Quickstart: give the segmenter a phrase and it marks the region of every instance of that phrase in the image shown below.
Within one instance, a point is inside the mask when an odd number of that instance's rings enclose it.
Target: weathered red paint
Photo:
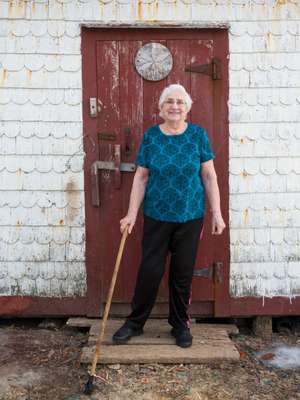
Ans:
[[[246,316],[259,316],[257,315],[267,316],[299,315],[300,307],[300,297],[293,298],[283,297],[277,296],[279,297],[267,298],[244,297],[238,298],[232,298],[230,302],[230,315],[239,317]]]
[[[109,284],[120,238],[119,221],[127,210],[133,174],[122,172],[120,189],[116,188],[112,172],[102,171],[100,178],[100,208],[91,206],[90,167],[97,157],[104,161],[113,160],[114,144],[122,144],[122,162],[134,162],[139,144],[145,129],[158,121],[158,98],[163,88],[168,84],[178,82],[183,84],[191,94],[194,101],[190,117],[193,122],[201,124],[207,129],[217,155],[216,164],[222,195],[222,208],[228,226],[228,133],[227,110],[228,84],[228,42],[226,30],[168,29],[82,29],[84,134],[92,137],[96,144],[96,151],[92,154],[86,141],[85,183],[86,199],[88,300],[87,315],[98,316],[101,312]],[[192,312],[196,315],[227,315],[229,311],[228,283],[229,279],[229,230],[220,238],[212,238],[210,234],[210,226],[208,217],[196,265],[198,267],[212,265],[216,260],[224,264],[223,283],[211,279],[196,277],[193,284],[193,299]],[[124,312],[132,296],[140,255],[140,245],[142,222],[140,217],[134,231],[127,241],[115,291],[112,312]],[[173,55],[174,65],[173,69],[167,78],[158,82],[150,82],[142,79],[134,69],[134,59],[137,49],[149,41],[155,41],[167,45]],[[185,71],[185,67],[191,64],[207,64],[216,56],[222,60],[222,81],[213,81],[209,76]],[[165,315],[168,297],[166,276],[159,290],[157,308]],[[89,118],[88,106],[90,97],[97,97],[103,105],[97,118]],[[98,132],[116,134],[116,140],[102,140]]]
[[[191,315],[196,316],[210,316],[214,315],[213,303],[210,301],[206,302],[195,302],[191,304],[190,311]],[[117,317],[120,316],[128,315],[130,311],[130,303],[118,303],[114,302],[111,307],[111,314]],[[156,302],[151,315],[153,317],[165,317],[168,313],[168,304],[165,302]]]
[[[214,81],[213,90],[213,105],[212,109],[214,113],[213,121],[214,125],[213,129],[216,134],[217,142],[213,144],[216,157],[215,160],[215,165],[217,172],[221,195],[223,217],[226,222],[227,228],[221,236],[214,238],[214,257],[216,261],[220,261],[224,260],[222,272],[222,283],[218,283],[215,279],[214,296],[214,316],[230,316],[230,297],[229,293],[230,269],[229,226],[229,186],[228,182],[229,172],[228,115],[228,96],[229,88],[227,55],[229,54],[228,43],[228,38],[221,29],[214,33],[218,45],[215,48],[214,52],[216,57],[222,60],[222,67],[221,71],[222,79]],[[226,100],[224,101],[217,101],[222,95]]]
[[[0,315],[5,317],[20,316],[24,317],[55,316],[61,316],[84,315],[87,307],[86,303],[87,299],[86,297],[71,298],[67,297],[63,298],[41,297],[22,296],[0,296]]]
[[[105,208],[96,208],[91,205],[90,166],[101,156],[109,158],[113,150],[113,144],[120,143],[123,149],[122,159],[126,162],[132,161],[144,128],[156,122],[156,106],[159,93],[165,85],[176,80],[189,88],[195,101],[192,111],[192,120],[198,122],[198,109],[210,110],[202,113],[199,121],[209,131],[216,155],[215,163],[222,195],[222,211],[228,227],[228,122],[227,118],[228,74],[228,65],[227,61],[228,47],[227,33],[225,29],[213,30],[183,29],[132,29],[128,26],[127,29],[82,29],[83,83],[84,148],[87,155],[84,168],[86,204],[87,277],[88,297],[63,298],[20,296],[0,296],[0,316],[16,316],[26,317],[80,315],[99,316],[102,312],[102,307],[119,243],[118,220],[125,212],[127,208],[132,176],[122,173],[122,189],[113,191],[118,207],[107,208],[110,203],[110,190],[108,185],[114,185],[109,176],[102,177],[100,199],[106,198]],[[300,298],[275,297],[271,298],[256,298],[252,297],[230,298],[229,291],[229,229],[222,236],[211,239],[206,229],[207,236],[202,243],[205,248],[197,266],[207,266],[212,261],[223,261],[222,279],[221,283],[215,275],[210,284],[206,278],[196,278],[193,287],[194,302],[191,307],[192,316],[234,316],[238,317],[262,315],[299,315],[300,305]],[[110,69],[102,76],[96,49],[96,40],[106,40],[108,47],[113,39],[119,43],[115,53],[120,55],[123,61],[118,68],[122,79],[118,80],[121,95],[118,110],[109,109],[110,120],[105,121],[89,117],[89,97],[99,97],[99,92],[109,98],[111,93],[103,91],[108,85]],[[128,66],[132,61],[136,51],[143,42],[153,40],[168,44],[176,60],[172,73],[165,82],[156,83],[144,82]],[[131,265],[126,265],[119,277],[115,300],[112,306],[112,314],[122,316],[129,312],[129,298],[133,289],[139,257],[140,234],[136,233],[128,240],[124,253],[124,260],[130,255]],[[197,61],[206,63],[203,42],[213,40],[213,54],[206,53],[206,58],[213,55],[223,60],[222,65],[222,80],[211,82],[206,76],[186,74],[181,66],[190,63],[191,49],[196,49]],[[98,140],[97,132],[104,128],[109,130],[113,126],[117,129],[117,140],[105,143]],[[169,310],[166,302],[158,302],[153,309],[153,316],[165,316]],[[131,154],[126,155],[124,151],[127,139],[122,128],[130,126],[133,133],[130,148]],[[166,279],[160,289],[159,300],[165,300]],[[142,220],[138,219],[136,232],[141,232]],[[202,50],[197,51],[197,40],[202,40]],[[204,91],[210,93],[209,98],[203,98]],[[145,104],[148,110],[143,115]],[[104,258],[110,261],[103,265]]]

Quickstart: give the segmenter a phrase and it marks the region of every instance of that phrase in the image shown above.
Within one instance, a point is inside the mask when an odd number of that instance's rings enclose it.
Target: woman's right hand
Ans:
[[[126,215],[125,217],[120,220],[120,230],[123,235],[123,233],[125,229],[127,225],[128,227],[128,233],[130,234],[135,224],[136,218],[133,217],[129,215]]]

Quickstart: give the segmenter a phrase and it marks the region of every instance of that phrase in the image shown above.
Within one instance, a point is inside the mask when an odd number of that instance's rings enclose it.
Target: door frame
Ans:
[[[121,25],[96,25],[84,24],[81,31],[82,43],[81,47],[82,51],[83,115],[83,142],[85,154],[84,169],[85,207],[86,225],[86,257],[87,291],[86,316],[98,317],[102,314],[103,301],[98,301],[93,294],[102,291],[98,259],[99,255],[95,249],[97,249],[97,241],[101,240],[99,227],[95,222],[95,208],[91,203],[91,176],[90,172],[91,166],[97,159],[99,152],[96,136],[97,130],[97,118],[91,118],[89,114],[89,97],[97,97],[96,72],[96,63],[94,59],[97,39],[102,32],[110,32],[114,30],[134,30],[141,29],[154,31],[158,29],[181,30],[195,30],[202,35],[206,33],[217,42],[213,55],[222,59],[222,79],[214,82],[213,96],[215,105],[213,113],[221,117],[213,121],[214,131],[221,135],[224,146],[215,163],[223,166],[218,171],[219,180],[226,184],[221,193],[223,206],[222,210],[225,221],[229,221],[229,184],[228,180],[229,162],[229,148],[228,97],[229,93],[228,70],[228,57],[229,52],[228,39],[228,25],[224,24],[216,26],[207,26],[183,23],[174,25],[147,25],[143,24]],[[220,238],[214,237],[216,261],[223,260],[223,269],[213,275],[214,293],[215,299],[213,309],[207,306],[207,314],[217,316],[230,316],[230,298],[229,287],[230,271],[229,226]],[[223,96],[223,101],[218,104],[217,99]]]

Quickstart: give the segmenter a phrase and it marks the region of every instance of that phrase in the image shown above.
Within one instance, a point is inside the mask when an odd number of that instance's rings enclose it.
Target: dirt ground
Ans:
[[[275,343],[280,343],[300,347],[300,337],[295,334],[284,334],[274,333],[272,338],[264,339],[254,336],[248,328],[240,328],[240,333],[232,338],[240,353],[240,362],[203,365],[122,365],[98,366],[97,373],[99,377],[96,381],[94,393],[90,396],[83,396],[82,390],[87,380],[87,367],[79,363],[81,349],[88,340],[88,331],[84,329],[70,328],[65,325],[66,320],[52,321],[46,323],[42,320],[25,320],[0,319],[0,400],[82,400],[86,399],[119,400],[230,400],[293,400],[300,399],[300,369],[284,369],[265,366],[262,360],[255,353]]]

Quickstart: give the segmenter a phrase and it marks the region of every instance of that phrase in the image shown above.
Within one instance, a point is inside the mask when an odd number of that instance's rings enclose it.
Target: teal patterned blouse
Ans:
[[[205,213],[205,193],[200,173],[201,169],[201,163],[205,162],[214,158],[206,131],[198,125],[189,123],[186,129],[182,134],[176,135],[167,135],[162,132],[158,124],[149,128],[144,134],[139,150],[136,162],[137,165],[149,169],[149,178],[147,183],[143,206],[145,215],[157,220],[173,222],[185,222],[194,219],[203,217]]]

